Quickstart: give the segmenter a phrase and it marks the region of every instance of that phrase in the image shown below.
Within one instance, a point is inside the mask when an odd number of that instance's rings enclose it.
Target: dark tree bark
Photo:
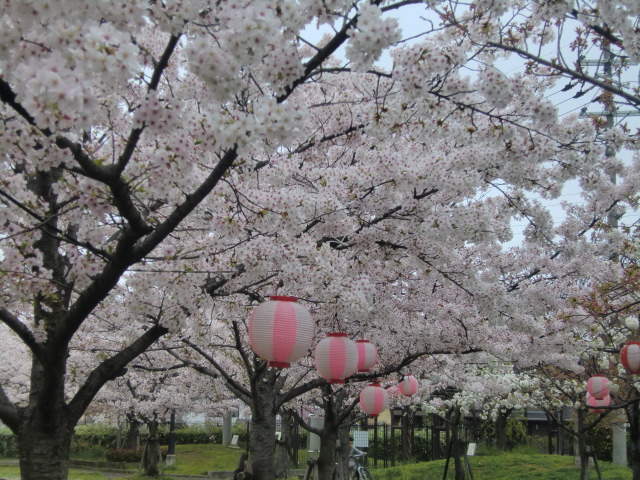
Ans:
[[[589,454],[586,442],[586,432],[585,423],[586,411],[582,408],[577,409],[576,422],[576,430],[577,452],[580,463],[580,480],[589,480]]]
[[[277,442],[276,463],[276,478],[280,478],[287,479],[289,476],[289,467],[293,454],[293,447],[292,443],[293,435],[293,419],[289,409],[282,409],[280,413],[281,417],[281,426],[280,430],[281,434],[280,438]]]
[[[322,429],[316,432],[321,438],[321,447],[318,459],[318,470],[320,479],[335,480],[350,478],[349,466],[350,444],[349,431],[356,419],[354,409],[355,403],[346,403],[347,393],[345,389],[340,388],[334,391],[332,385],[326,384],[321,387],[323,395],[320,403],[324,412],[324,425]]]
[[[127,415],[127,420],[129,427],[128,435],[127,439],[126,448],[130,450],[134,450],[138,449],[139,445],[140,426],[141,422],[136,418],[135,413],[129,412]]]
[[[507,430],[508,419],[513,409],[507,409],[503,411],[501,409],[498,413],[495,423],[496,433],[496,446],[499,450],[504,451],[509,449]]]
[[[339,435],[339,426],[334,413],[325,410],[324,426],[320,433],[320,438],[321,446],[318,458],[318,474],[320,479],[331,479],[335,478],[337,451]]]
[[[460,425],[462,416],[460,408],[456,406],[451,416],[451,435],[450,439],[452,456],[454,461],[455,469],[455,480],[466,480],[466,470],[463,461],[463,453],[461,449],[460,436],[459,437]]]
[[[144,448],[141,462],[146,476],[156,476],[160,473],[158,466],[161,460],[160,443],[158,435],[158,422],[156,418],[147,422],[147,424],[149,431],[149,435]]]
[[[630,434],[630,460],[632,472],[632,480],[640,480],[640,402],[632,402],[626,409],[627,418],[629,422]]]
[[[275,384],[275,377],[270,381],[257,381],[255,387],[258,394],[253,398],[252,409],[252,417],[250,425],[250,458],[253,476],[257,480],[276,480],[275,469],[274,454],[275,450],[276,410],[274,410]]]

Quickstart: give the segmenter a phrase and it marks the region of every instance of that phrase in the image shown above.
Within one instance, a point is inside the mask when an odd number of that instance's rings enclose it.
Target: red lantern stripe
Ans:
[[[609,407],[611,399],[610,395],[606,395],[603,399],[597,399],[588,393],[587,392],[586,402],[587,406],[592,409],[591,412],[598,414],[603,412],[602,407]]]
[[[621,352],[620,357],[621,362],[627,371],[631,374],[640,374],[640,343],[636,342],[630,342],[622,348]]]
[[[590,377],[587,383],[587,390],[590,395],[596,399],[600,400],[606,397],[609,393],[608,385],[609,381],[606,377],[601,375]]]
[[[294,351],[298,337],[296,313],[291,302],[280,302],[275,302],[274,318],[278,321],[274,321],[273,330],[273,339],[271,343],[273,350],[273,356],[276,361],[285,361]]]
[[[318,343],[315,353],[316,361],[316,365],[320,375],[327,379],[331,383],[344,383],[344,380],[354,373],[357,367],[358,356],[357,348],[354,342],[348,338],[346,334],[340,333],[329,333],[325,339]]]
[[[360,396],[360,404],[363,411],[373,417],[377,416],[383,411],[388,408],[389,401],[388,392],[377,384],[370,384],[361,391]]]
[[[336,342],[332,341],[329,345],[329,366],[332,379],[333,378],[342,378],[345,373],[346,363],[346,356],[347,354],[344,342]]]
[[[309,313],[307,309],[296,302],[295,297],[279,297],[275,296],[254,309],[249,320],[249,337],[252,348],[259,356],[267,360],[270,366],[283,368],[288,367],[290,363],[304,356],[310,347],[312,342],[314,326]]]
[[[399,392],[406,396],[411,396],[416,393],[417,389],[417,379],[412,375],[406,375],[403,379],[398,385]]]
[[[372,343],[367,340],[357,340],[356,343],[358,350],[358,363],[357,370],[360,372],[369,372],[373,366],[377,363],[378,359],[378,353],[376,347]]]

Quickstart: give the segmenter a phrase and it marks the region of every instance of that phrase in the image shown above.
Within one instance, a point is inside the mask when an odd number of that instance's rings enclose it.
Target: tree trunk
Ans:
[[[68,476],[69,460],[69,453],[72,435],[73,427],[67,426],[52,430],[41,424],[27,423],[20,426],[18,438],[18,444],[21,476],[21,480],[66,480]]]
[[[508,440],[507,430],[507,426],[508,418],[512,410],[510,409],[504,411],[500,410],[498,413],[495,423],[496,433],[496,447],[501,451],[505,451],[509,449]]]
[[[281,435],[280,439],[277,443],[276,464],[276,478],[283,478],[285,479],[289,477],[289,467],[293,454],[293,447],[292,443],[293,431],[293,420],[289,411],[284,408],[281,412],[281,425],[280,429]]]
[[[22,480],[66,480],[68,475],[68,465],[70,446],[78,416],[73,416],[64,401],[64,378],[66,371],[65,360],[68,350],[62,349],[57,354],[48,356],[46,364],[34,356],[32,360],[30,383],[29,403],[21,412],[18,418],[17,435]]]
[[[457,406],[451,417],[451,437],[450,441],[452,446],[451,450],[455,468],[455,480],[466,480],[466,470],[462,460],[462,455],[459,434],[459,428],[461,420],[461,410]]]
[[[275,449],[275,415],[264,415],[259,419],[252,419],[250,433],[250,455],[252,470],[255,480],[275,480],[275,474],[274,453]]]
[[[159,470],[158,466],[160,462],[161,453],[160,450],[160,443],[158,435],[158,420],[152,420],[147,423],[149,430],[149,435],[144,450],[142,458],[142,463],[144,470],[146,476],[155,476],[159,475]]]
[[[577,420],[576,431],[577,439],[578,455],[580,462],[580,480],[589,480],[589,456],[586,441],[586,433],[584,427],[586,412],[582,409],[577,409]]]
[[[343,424],[338,431],[338,435],[340,443],[340,447],[337,451],[337,471],[336,480],[350,480],[349,461],[350,448],[349,444],[350,424]]]
[[[274,385],[270,382],[257,382],[256,388],[258,392],[257,398],[253,398],[252,413],[252,417],[250,427],[250,459],[253,477],[256,480],[275,480],[275,463],[274,459],[275,449],[276,414],[274,410]]]
[[[338,431],[338,425],[334,422],[335,419],[332,414],[330,418],[325,417],[324,426],[320,436],[321,446],[318,461],[318,475],[321,480],[329,480],[334,478],[336,462],[336,447],[339,434]]]
[[[630,460],[632,471],[632,480],[640,480],[640,405],[638,402],[634,402],[626,408],[627,420],[628,418],[630,429]]]
[[[126,444],[126,448],[130,450],[136,450],[139,446],[140,421],[136,419],[134,414],[127,414],[127,419],[129,426],[129,431]]]

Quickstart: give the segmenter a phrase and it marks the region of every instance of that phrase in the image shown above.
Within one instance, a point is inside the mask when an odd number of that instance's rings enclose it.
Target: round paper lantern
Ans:
[[[399,394],[398,389],[399,388],[395,385],[389,386],[391,387],[386,388],[386,390],[390,399],[395,397]]]
[[[377,417],[380,413],[388,408],[389,402],[388,392],[377,383],[372,383],[363,389],[360,394],[360,405],[363,411],[372,417]]]
[[[271,296],[269,300],[257,306],[253,311],[249,320],[249,337],[251,345],[256,354],[268,361],[269,366],[281,368],[289,367],[290,363],[306,355],[313,341],[314,325],[308,310],[297,302],[295,297]]]
[[[398,385],[399,392],[406,396],[411,396],[415,394],[417,390],[417,382],[416,378],[412,375],[406,375],[403,379]]]
[[[357,372],[369,372],[373,366],[377,363],[378,355],[376,347],[368,340],[357,340],[356,344],[358,351],[358,359]]]
[[[587,383],[587,390],[589,394],[596,399],[601,400],[609,395],[609,387],[608,389],[609,380],[605,376],[597,375],[590,378]]]
[[[640,342],[630,342],[622,348],[620,355],[620,360],[625,369],[631,374],[640,374]]]
[[[604,410],[601,409],[601,407],[608,407],[610,404],[610,395],[606,395],[603,399],[597,399],[588,393],[587,392],[586,402],[588,407],[592,409],[591,412],[598,414],[603,412]]]
[[[345,383],[345,379],[352,375],[356,371],[358,363],[358,350],[355,342],[348,338],[346,333],[333,332],[327,334],[327,337],[320,341],[316,347],[315,354],[316,367],[320,375],[330,383]]]

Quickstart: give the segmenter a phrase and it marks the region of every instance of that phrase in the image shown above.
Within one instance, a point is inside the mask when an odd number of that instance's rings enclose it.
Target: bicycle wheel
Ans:
[[[358,469],[359,479],[360,480],[373,480],[372,476],[371,475],[367,469],[363,467],[362,467]]]

